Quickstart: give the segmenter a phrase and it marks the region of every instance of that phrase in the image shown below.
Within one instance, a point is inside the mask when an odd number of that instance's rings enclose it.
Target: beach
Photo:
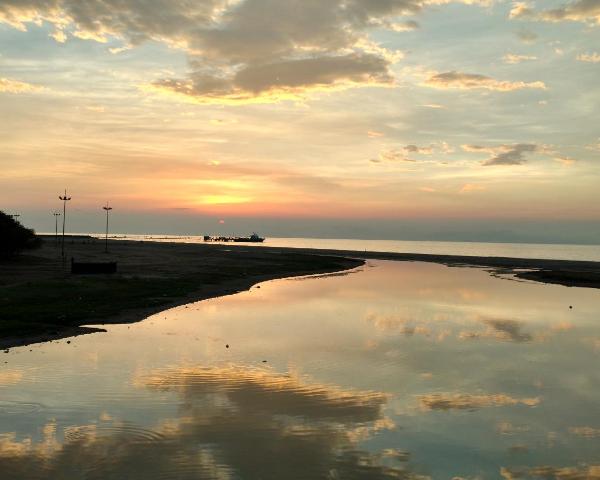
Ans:
[[[73,236],[66,239],[66,262],[61,261],[60,250],[52,237],[46,237],[42,248],[3,262],[0,272],[0,347],[7,348],[98,331],[98,327],[90,328],[82,325],[94,325],[137,322],[150,315],[174,306],[240,292],[264,281],[278,278],[339,272],[359,267],[371,259],[411,262],[430,262],[453,266],[477,267],[485,269],[494,275],[503,275],[512,278],[581,287],[600,288],[600,263],[593,262],[393,253],[241,246],[237,245],[164,243],[108,240],[108,253],[104,253],[105,241],[85,236]],[[118,262],[118,273],[110,275],[71,275],[70,270],[71,257],[79,262]]]

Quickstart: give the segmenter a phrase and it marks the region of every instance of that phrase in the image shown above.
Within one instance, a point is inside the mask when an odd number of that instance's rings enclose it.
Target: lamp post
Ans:
[[[108,237],[109,217],[109,213],[111,209],[112,211],[112,207],[109,207],[108,202],[107,202],[106,206],[102,207],[106,212],[106,224],[105,243],[105,253],[108,253]]]
[[[68,198],[66,188],[64,196],[59,196],[59,199],[63,201],[63,215],[62,236],[62,253],[63,261],[65,254],[64,250],[65,240],[65,233],[66,211],[66,203],[71,200],[71,197],[69,197]]]
[[[53,212],[53,216],[55,217],[55,245],[57,249],[58,247],[58,217],[62,216],[61,215],[61,214],[57,212]]]

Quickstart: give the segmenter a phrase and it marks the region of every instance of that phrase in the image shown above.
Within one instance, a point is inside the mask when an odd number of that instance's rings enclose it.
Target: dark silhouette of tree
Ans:
[[[11,216],[0,211],[0,257],[6,257],[14,255],[25,249],[31,249],[38,248],[41,244],[41,239],[37,237],[32,229],[28,229],[23,226]]]

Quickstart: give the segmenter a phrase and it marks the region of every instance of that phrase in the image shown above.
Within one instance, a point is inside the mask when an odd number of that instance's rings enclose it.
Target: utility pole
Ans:
[[[59,196],[59,199],[63,201],[63,215],[62,236],[62,255],[64,261],[65,254],[64,250],[65,240],[65,233],[66,211],[66,203],[71,200],[71,197],[69,197],[68,198],[66,188],[64,196]]]
[[[61,214],[57,212],[54,212],[53,215],[55,218],[55,245],[57,249],[58,247],[58,217],[62,215]]]
[[[13,215],[8,215],[16,221],[18,222],[18,220],[17,219],[22,215],[18,214],[11,214]]]
[[[105,244],[105,253],[108,253],[108,237],[109,217],[109,211],[112,210],[112,207],[109,207],[108,202],[107,202],[106,206],[102,207],[106,212],[106,225]]]

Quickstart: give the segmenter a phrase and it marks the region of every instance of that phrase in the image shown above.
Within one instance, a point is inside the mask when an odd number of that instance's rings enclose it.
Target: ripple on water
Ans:
[[[114,478],[142,478],[147,479],[170,478],[180,478],[176,476],[170,477],[157,469],[145,469],[144,464],[152,463],[153,452],[161,451],[168,443],[168,439],[161,433],[130,422],[114,422],[74,427],[65,430],[65,452],[76,451],[80,452],[79,458],[73,459],[76,465],[77,475],[71,478],[87,478],[91,479]],[[144,471],[143,475],[139,476],[140,470]]]
[[[113,442],[124,443],[153,443],[160,442],[165,440],[165,436],[153,430],[145,428],[130,422],[115,422],[117,423],[104,424],[79,427],[75,427],[65,430],[65,442],[74,442],[87,441],[93,436],[94,440],[98,440],[109,439]]]
[[[43,404],[39,403],[31,402],[25,402],[4,400],[0,400],[0,415],[26,415],[39,412],[46,408]]]

